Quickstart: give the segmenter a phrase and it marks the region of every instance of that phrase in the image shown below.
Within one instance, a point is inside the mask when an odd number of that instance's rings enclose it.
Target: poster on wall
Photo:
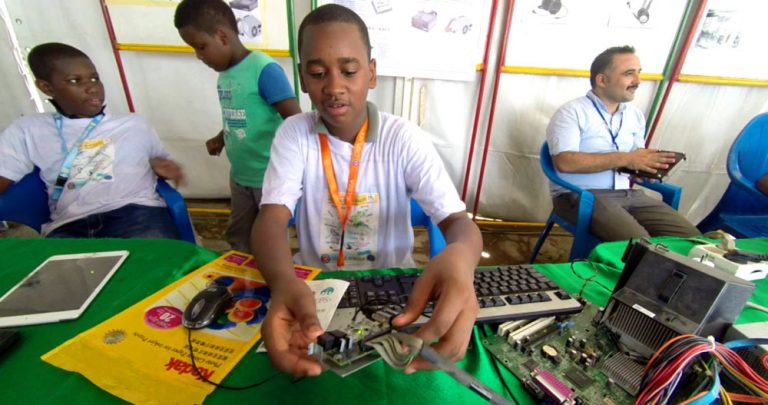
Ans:
[[[599,0],[587,2],[579,0],[519,0],[514,3],[513,18],[510,30],[508,48],[504,64],[508,66],[588,70],[594,57],[609,46],[633,45],[642,63],[643,71],[647,73],[662,73],[686,6],[686,0]]]
[[[761,0],[710,0],[698,26],[682,70],[682,74],[751,79],[768,79],[768,59],[754,56],[765,54],[765,41],[768,36],[768,26],[765,21],[768,10],[768,2]]]
[[[173,23],[174,12],[181,0],[106,0],[118,43],[153,46],[184,45]],[[251,49],[259,49],[267,51],[274,51],[278,54],[288,54],[289,44],[286,2],[281,0],[226,0],[236,17],[239,38],[245,46]]]
[[[354,10],[365,22],[368,27],[372,48],[372,55],[377,61],[377,74],[385,76],[391,76],[470,81],[475,79],[477,66],[482,60],[490,8],[489,0],[326,0],[319,4],[335,3]]]

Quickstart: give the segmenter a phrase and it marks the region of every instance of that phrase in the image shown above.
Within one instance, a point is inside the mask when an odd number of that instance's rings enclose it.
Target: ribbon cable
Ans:
[[[341,234],[337,267],[342,268],[345,262],[344,257],[344,248],[345,228],[355,201],[356,194],[355,190],[360,168],[363,149],[368,128],[368,119],[366,118],[365,122],[358,132],[356,136],[350,161],[349,174],[344,201],[345,205],[342,209],[342,206],[334,171],[330,148],[327,134],[320,132],[319,137],[323,167],[329,190],[332,200],[337,210],[341,223]]]

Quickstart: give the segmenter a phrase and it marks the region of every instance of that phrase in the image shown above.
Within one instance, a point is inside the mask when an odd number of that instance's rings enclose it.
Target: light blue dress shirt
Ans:
[[[641,110],[628,103],[621,103],[617,111],[611,115],[604,103],[590,90],[587,94],[561,106],[552,117],[546,131],[546,139],[552,156],[565,152],[608,153],[618,151],[627,152],[644,147],[645,119]],[[585,189],[606,189],[623,188],[624,181],[615,184],[615,176],[628,176],[616,173],[614,169],[593,173],[558,173],[563,180]],[[551,194],[555,196],[569,190],[550,183]]]

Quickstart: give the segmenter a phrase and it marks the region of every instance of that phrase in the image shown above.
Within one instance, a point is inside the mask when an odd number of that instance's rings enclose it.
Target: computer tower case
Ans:
[[[681,334],[711,335],[719,340],[740,313],[755,288],[755,284],[670,251],[664,245],[654,244],[647,240],[641,240],[629,246],[624,256],[625,266],[602,319],[607,328],[619,336],[619,345],[636,360],[647,359],[668,340]]]

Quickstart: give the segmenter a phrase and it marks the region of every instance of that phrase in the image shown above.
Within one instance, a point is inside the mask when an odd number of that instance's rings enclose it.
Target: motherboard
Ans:
[[[602,314],[602,309],[587,303],[580,314],[562,318],[551,317],[534,320],[507,322],[499,325],[497,333],[484,339],[483,344],[497,359],[517,377],[532,396],[543,403],[564,404],[600,404],[607,405],[634,404],[634,397],[629,392],[637,393],[640,382],[635,376],[640,374],[641,366],[620,352],[611,333],[598,322]]]

